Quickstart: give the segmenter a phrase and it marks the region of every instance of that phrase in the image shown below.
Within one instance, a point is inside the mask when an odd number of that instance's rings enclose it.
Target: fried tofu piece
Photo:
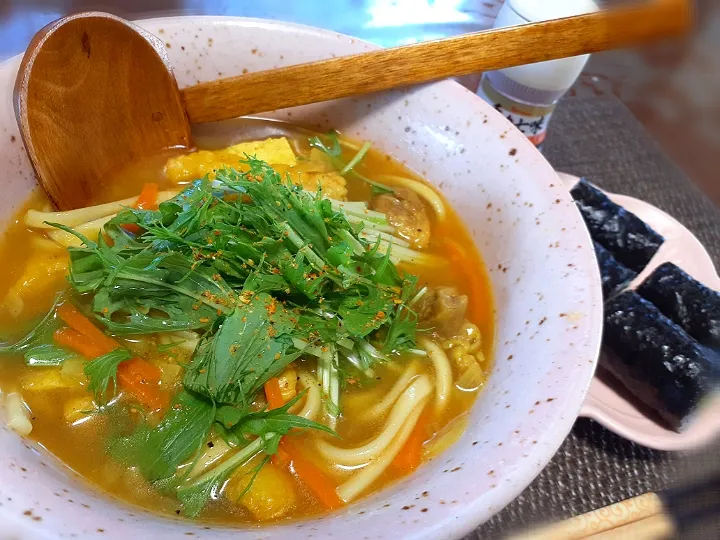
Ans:
[[[231,501],[241,504],[249,510],[255,518],[261,521],[265,521],[279,518],[290,513],[297,504],[297,496],[295,490],[293,478],[287,470],[277,467],[271,463],[266,463],[259,471],[249,489],[245,490],[254,473],[247,467],[241,467],[233,476],[226,487],[225,494]]]
[[[300,172],[295,175],[291,174],[291,177],[294,183],[302,186],[302,188],[313,193],[317,192],[319,187],[322,191],[322,195],[329,198],[342,201],[347,199],[346,179],[336,172],[325,173],[307,172]]]
[[[69,399],[63,404],[63,415],[65,420],[68,425],[77,425],[91,418],[98,408],[93,399],[92,395],[88,394],[82,394]]]
[[[67,389],[68,385],[61,375],[60,369],[56,368],[48,368],[44,369],[35,369],[31,370],[21,378],[21,384],[24,392],[45,392],[53,390]]]
[[[316,148],[312,148],[309,153],[306,170],[317,172],[331,172],[335,171],[331,158],[324,152]]]
[[[168,179],[175,183],[191,182],[197,179],[204,178],[207,174],[211,180],[215,178],[215,171],[229,167],[237,167],[240,159],[238,155],[221,150],[219,151],[212,151],[202,150],[195,152],[175,157],[168,160],[165,166],[164,172]]]
[[[209,175],[209,179],[214,179],[216,171],[229,167],[236,168],[240,166],[239,162],[246,159],[245,154],[267,162],[272,166],[281,165],[292,167],[297,163],[297,159],[287,139],[283,137],[258,141],[243,142],[217,151],[202,150],[169,159],[165,166],[165,173],[169,180],[176,183],[189,182]]]
[[[68,272],[68,259],[67,252],[56,250],[39,250],[27,262],[23,272],[17,280],[11,287],[3,301],[2,304],[15,318],[24,312],[28,314],[34,314],[48,307],[48,302],[43,301],[55,290],[60,290],[64,279]]]
[[[265,161],[284,177],[288,175],[293,183],[314,194],[320,187],[324,196],[338,200],[345,200],[347,196],[346,180],[335,171],[328,157],[317,149],[312,149],[308,159],[299,161],[286,137],[239,143],[221,150],[212,151],[202,150],[169,159],[165,166],[165,173],[169,180],[176,183],[189,182],[207,176],[213,181],[216,171],[229,167],[247,171],[247,166],[239,163],[249,155]]]
[[[326,197],[337,200],[346,200],[347,196],[347,180],[336,171],[329,156],[323,152],[316,148],[311,148],[307,161],[299,162],[295,170],[290,172],[292,180],[295,184],[300,185],[306,190],[315,193],[320,187],[322,190],[322,194]]]
[[[284,136],[280,138],[272,138],[261,141],[253,141],[240,143],[226,148],[225,151],[239,156],[244,160],[246,154],[267,162],[271,165],[285,165],[293,168],[297,163],[297,159],[288,141]]]

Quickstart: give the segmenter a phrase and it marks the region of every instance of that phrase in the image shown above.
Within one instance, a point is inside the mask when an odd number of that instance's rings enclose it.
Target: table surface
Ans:
[[[693,231],[709,250],[717,266],[720,261],[720,212],[668,159],[621,102],[613,97],[599,97],[587,78],[581,80],[558,108],[545,149],[545,155],[557,170],[585,177],[608,190],[644,199],[671,214]],[[67,12],[91,8],[109,9],[123,16],[134,18],[181,13],[238,14],[281,19],[334,28],[385,45],[391,45],[481,29],[488,26],[502,1],[415,1],[409,10],[407,0],[339,0],[331,4],[306,0],[290,3],[278,0],[264,2],[184,1],[124,2],[122,8],[114,9],[94,1],[40,2],[27,3],[17,0],[0,3],[3,38],[0,42],[0,59],[21,51],[33,33],[46,23]],[[598,508],[648,491],[655,490],[720,469],[720,452],[716,449],[695,455],[673,454],[649,450],[622,439],[590,420],[580,419],[556,455],[531,486],[504,510],[472,534],[467,539],[496,537],[545,521],[562,519]],[[720,519],[704,527],[683,532],[682,538],[720,538]]]

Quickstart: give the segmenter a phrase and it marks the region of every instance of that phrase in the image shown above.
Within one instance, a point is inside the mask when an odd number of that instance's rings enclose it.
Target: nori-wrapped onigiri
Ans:
[[[626,291],[605,302],[604,345],[613,353],[604,355],[604,366],[632,392],[641,401],[656,411],[673,429],[681,431],[702,400],[717,387],[717,367],[708,355],[713,353],[701,348],[685,331],[664,315],[652,304],[633,291]]]
[[[638,288],[637,292],[646,299],[656,305],[664,315],[670,318],[701,344],[715,349],[720,353],[720,292],[713,290],[698,282],[674,264],[667,262],[658,267]]]
[[[603,297],[606,299],[610,298],[613,294],[626,286],[637,274],[633,271],[624,266],[615,259],[611,253],[600,244],[593,241],[597,260],[600,270],[602,281]]]
[[[571,194],[577,205],[593,239],[607,249],[621,263],[630,269],[639,272],[648,264],[665,239],[652,229],[638,217],[610,200],[603,192],[593,186],[584,179],[580,179],[576,185],[571,189]]]

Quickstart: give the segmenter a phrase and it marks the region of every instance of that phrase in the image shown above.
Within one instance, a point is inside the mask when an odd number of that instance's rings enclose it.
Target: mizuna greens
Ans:
[[[287,409],[252,413],[250,407],[265,383],[303,353],[317,356],[326,407],[332,418],[340,414],[338,394],[342,374],[367,369],[392,354],[415,349],[416,316],[407,303],[416,288],[417,277],[400,273],[392,259],[393,245],[378,234],[372,244],[362,233],[382,225],[382,219],[366,220],[359,211],[353,220],[341,205],[295,186],[263,162],[249,157],[244,163],[248,171],[228,169],[218,172],[215,181],[197,180],[172,199],[160,204],[157,210],[126,209],[108,222],[96,243],[78,234],[84,246],[70,248],[70,283],[77,294],[89,299],[89,310],[109,332],[118,336],[193,330],[203,334],[183,377],[183,387],[163,419],[155,428],[145,423],[113,445],[113,455],[139,469],[150,482],[166,482],[188,506],[184,511],[194,515],[203,508],[203,500],[235,469],[226,464],[218,475],[209,474],[189,484],[179,480],[168,482],[179,466],[198,453],[214,424],[234,445],[270,455],[276,451],[279,437],[295,427],[333,431],[325,426],[287,413]],[[120,363],[132,355],[119,348],[91,362],[86,369],[91,389],[98,395],[105,394]],[[141,227],[138,236],[127,233],[126,226]],[[245,460],[236,459],[228,463],[242,464]],[[72,229],[57,226],[76,235]]]

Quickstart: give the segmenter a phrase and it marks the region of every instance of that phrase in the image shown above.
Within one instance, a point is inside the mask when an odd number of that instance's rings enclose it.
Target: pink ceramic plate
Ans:
[[[720,395],[705,405],[685,432],[678,433],[667,428],[626,398],[616,381],[599,368],[579,416],[591,418],[623,437],[648,447],[663,450],[684,450],[702,446],[720,435]],[[632,289],[646,279],[655,268],[665,262],[673,262],[697,280],[714,289],[720,289],[720,278],[707,251],[694,235],[679,222],[664,212],[644,201],[622,195],[607,193],[612,200],[634,213],[665,237],[665,242],[647,267],[630,285]],[[579,178],[564,173],[558,173],[569,190]]]

